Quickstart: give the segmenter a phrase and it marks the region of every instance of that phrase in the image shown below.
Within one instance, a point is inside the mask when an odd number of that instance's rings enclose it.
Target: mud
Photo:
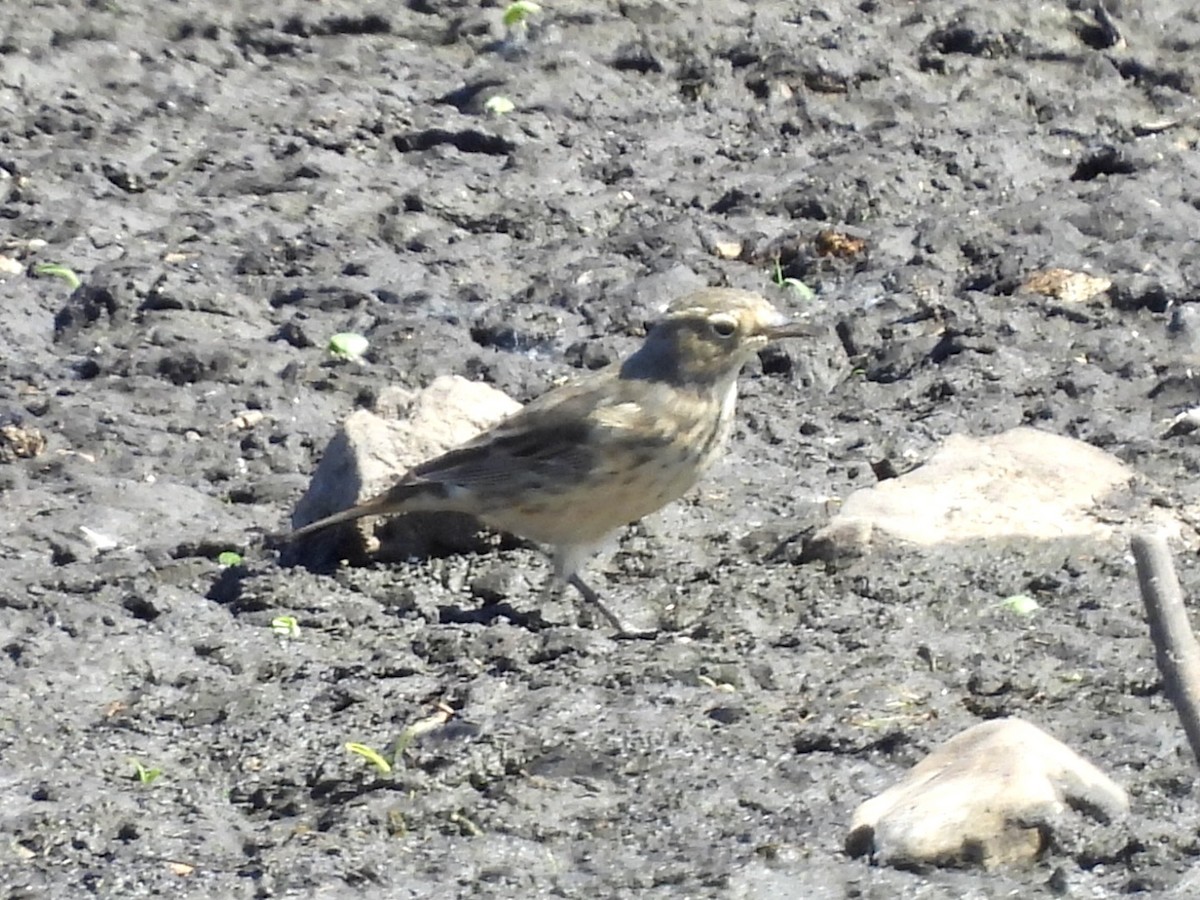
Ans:
[[[1145,494],[1182,511],[1197,502],[1195,435],[1167,432],[1172,416],[1195,403],[1200,164],[1196,153],[1200,18],[1190,2],[1117,2],[1103,15],[1080,3],[549,3],[521,29],[505,30],[500,7],[458,3],[68,1],[0,9],[0,252],[20,265],[4,277],[0,335],[0,418],[45,437],[44,452],[0,465],[1,826],[0,879],[7,897],[555,897],[920,898],[1195,896],[1198,825],[1194,764],[1156,673],[1127,547],[976,545],[926,553],[895,546],[839,565],[803,564],[800,543],[883,459],[902,472],[952,433],[990,434],[1023,423],[1092,442],[1136,468]],[[656,640],[623,642],[578,626],[570,599],[537,605],[546,563],[536,549],[506,542],[486,553],[324,573],[281,567],[260,537],[283,528],[338,421],[389,383],[416,388],[447,372],[489,381],[521,400],[628,351],[664,301],[703,283],[752,288],[825,327],[825,337],[776,349],[746,371],[739,427],[728,457],[695,495],[630,530],[591,572],[615,607],[665,626]],[[895,872],[843,853],[851,811],[954,732],[999,714],[1027,717],[1079,751],[1131,791],[1133,814],[1109,828],[1070,821],[1031,870]],[[343,748],[351,740],[380,748],[441,703],[455,711],[449,723],[415,740],[388,777]],[[1081,304],[1022,291],[1029,273],[1056,267],[1109,278],[1111,289]],[[349,330],[371,339],[364,365],[330,359],[328,336]],[[1017,618],[999,602],[1017,592],[1036,596],[1040,612]],[[33,275],[47,261],[71,267],[83,285]],[[1180,555],[1184,587],[1200,590],[1195,554]],[[295,617],[299,635],[278,637],[273,620]],[[797,278],[814,296],[772,282]]]

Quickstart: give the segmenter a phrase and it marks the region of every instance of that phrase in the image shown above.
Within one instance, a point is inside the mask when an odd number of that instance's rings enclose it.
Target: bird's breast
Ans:
[[[643,398],[635,418],[628,410],[615,412],[612,420],[623,419],[625,427],[599,430],[589,447],[591,463],[568,482],[553,480],[512,494],[510,503],[495,504],[481,516],[489,525],[545,543],[562,545],[595,543],[617,528],[647,516],[685,494],[720,455],[732,429],[737,385],[732,382],[713,391],[681,393]]]

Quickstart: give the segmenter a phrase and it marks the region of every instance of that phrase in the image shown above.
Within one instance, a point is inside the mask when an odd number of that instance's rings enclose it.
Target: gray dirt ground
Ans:
[[[1200,278],[1200,164],[1197,156],[1200,17],[1192,0],[1110,1],[1112,28],[1085,3],[830,2],[546,2],[523,36],[506,36],[499,6],[462,2],[31,0],[0,4],[0,252],[25,264],[64,262],[85,282],[73,295],[60,279],[5,274],[0,320],[0,417],[39,429],[50,443],[41,457],[0,465],[0,673],[0,892],[6,897],[682,897],[787,898],[1196,897],[1200,833],[1195,770],[1158,678],[1126,550],[988,546],[925,554],[897,548],[835,567],[799,564],[798,542],[884,458],[906,469],[955,430],[982,435],[1024,423],[1090,441],[1130,463],[1171,507],[1197,501],[1195,435],[1165,436],[1167,419],[1196,400],[1194,331],[1188,325]],[[532,547],[325,574],[284,568],[255,541],[284,525],[337,422],[388,383],[418,388],[444,372],[486,380],[525,400],[573,371],[623,354],[666,299],[708,282],[752,288],[827,326],[827,337],[770,354],[745,374],[739,427],[728,458],[693,497],[630,531],[592,572],[617,608],[671,625],[655,642],[620,642],[576,626],[569,601],[534,606],[546,562]],[[894,871],[843,854],[851,811],[952,733],[1001,713],[1028,717],[1077,749],[1130,789],[1134,813],[1114,828],[1076,827],[1024,872]],[[395,778],[383,779],[342,748],[348,740],[381,746],[443,700],[458,712],[448,726],[416,742]],[[1052,265],[1108,276],[1114,287],[1087,305],[1069,305],[1016,290],[1024,274]],[[366,366],[330,361],[323,345],[337,331],[363,332],[373,343]],[[815,253],[815,234],[849,226],[870,248],[851,260]],[[811,301],[771,284],[772,256],[817,292]],[[1015,592],[1035,593],[1043,612],[1018,620],[997,603]],[[298,617],[301,637],[281,642],[270,627],[277,615]],[[1200,594],[1195,556],[1183,556],[1184,585]],[[116,548],[98,553],[80,527],[112,537]],[[163,773],[148,786],[135,780],[132,759]],[[218,552],[244,551],[246,565],[222,571]],[[499,94],[516,108],[497,118],[483,104]],[[744,258],[721,258],[722,242],[742,242]]]

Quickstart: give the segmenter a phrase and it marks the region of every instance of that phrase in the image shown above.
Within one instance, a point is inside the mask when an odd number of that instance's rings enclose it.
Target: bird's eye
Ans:
[[[722,316],[711,319],[709,324],[714,334],[719,337],[727,339],[735,334],[736,330],[736,322],[731,318]]]

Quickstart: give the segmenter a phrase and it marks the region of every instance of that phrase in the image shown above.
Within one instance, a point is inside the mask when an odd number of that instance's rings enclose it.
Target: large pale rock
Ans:
[[[810,539],[805,552],[808,557],[830,558],[864,551],[873,541],[896,539],[926,546],[988,538],[1109,538],[1114,526],[1095,511],[1099,502],[1132,479],[1134,473],[1113,456],[1084,442],[1022,426],[991,437],[950,436],[925,464],[906,474],[852,493],[828,525]]]
[[[1082,810],[1102,821],[1110,821],[1126,813],[1130,801],[1122,788],[1065,745],[1032,724],[1012,717],[982,723],[956,735],[911,769],[901,782],[856,809],[845,847],[851,855],[871,854],[876,862],[900,866],[980,864],[987,867],[1031,861],[1039,855],[1048,836],[1070,825],[1067,809]]]
[[[374,411],[359,410],[349,415],[328,446],[306,493],[300,500],[292,517],[295,528],[353,505],[388,488],[411,467],[463,443],[520,408],[520,404],[493,387],[456,376],[443,376],[416,394],[395,390],[383,391]],[[300,551],[305,562],[324,562],[334,558],[396,560],[424,554],[435,548],[470,549],[479,545],[479,527],[473,518],[457,514],[426,513],[387,519],[372,517],[310,537]]]

